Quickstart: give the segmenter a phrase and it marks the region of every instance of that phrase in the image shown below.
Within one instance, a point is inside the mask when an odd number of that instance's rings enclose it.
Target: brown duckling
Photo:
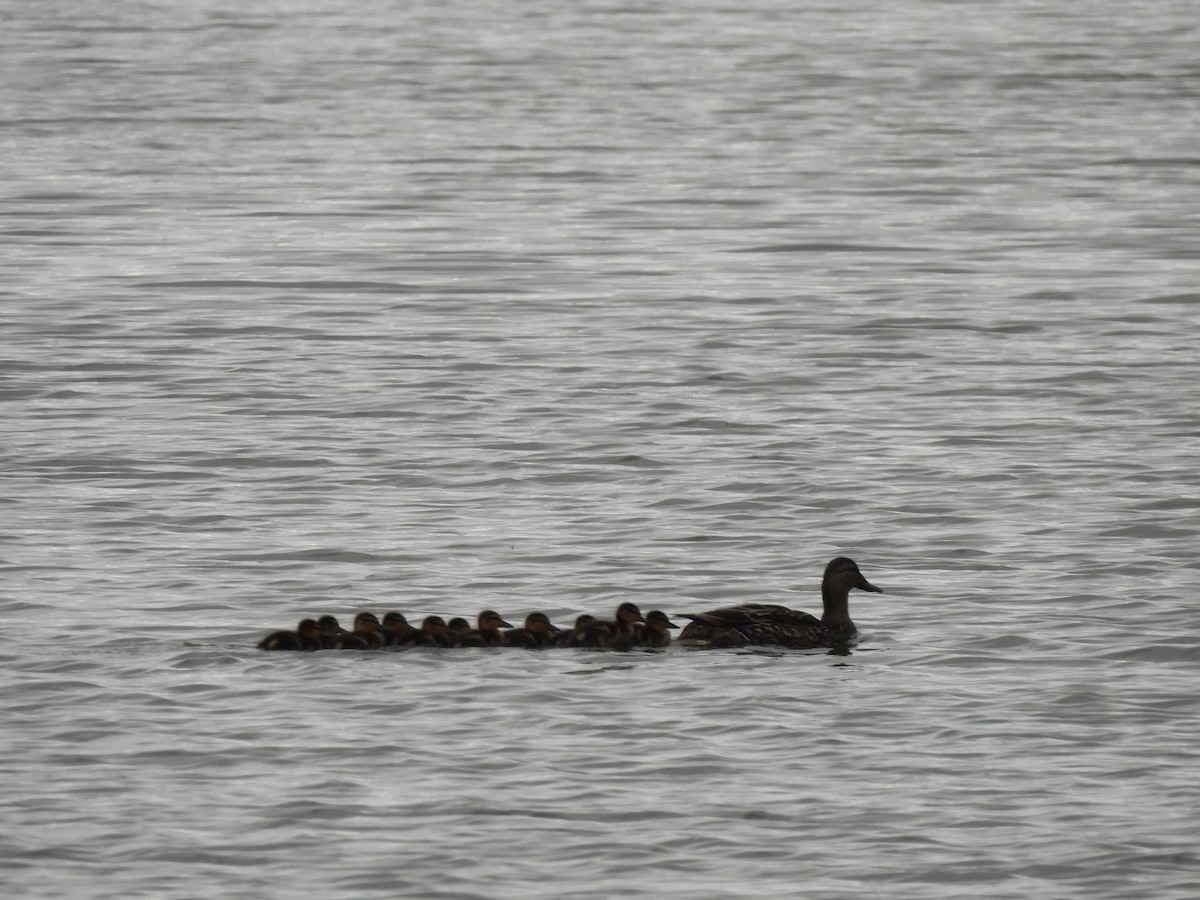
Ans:
[[[664,648],[670,645],[671,639],[670,630],[679,628],[679,626],[673,623],[665,613],[659,610],[653,610],[645,615],[645,623],[638,630],[634,642],[634,646],[654,648]]]
[[[327,638],[326,646],[331,649],[346,650],[366,650],[373,649],[379,645],[372,642],[366,633],[344,632],[330,639]]]
[[[322,639],[322,643],[325,648],[332,648],[339,637],[348,633],[345,629],[341,627],[336,617],[329,615],[323,615],[317,621],[318,626]]]
[[[724,648],[748,645],[771,645],[799,649],[823,647],[844,647],[857,636],[857,630],[848,613],[848,596],[851,588],[881,594],[881,589],[868,582],[854,561],[845,557],[837,557],[826,566],[822,581],[823,616],[818,620],[810,614],[771,604],[747,604],[683,616],[692,620],[682,631],[678,642],[698,648]]]
[[[464,617],[453,617],[447,623],[447,632],[456,640],[464,634],[471,630],[469,622]]]
[[[614,638],[622,638],[636,634],[638,623],[645,623],[645,619],[636,605],[630,602],[625,602],[618,607],[615,619],[610,630]]]
[[[449,633],[446,621],[440,616],[432,615],[426,617],[422,623],[421,630],[429,637],[432,644],[438,646],[452,646],[453,640]]]
[[[499,646],[505,641],[500,628],[513,628],[495,610],[485,610],[478,615],[477,622],[477,628],[466,632],[457,636],[455,645],[461,647],[488,647]]]
[[[353,625],[353,633],[367,643],[368,647],[375,648],[382,647],[386,642],[386,636],[379,621],[375,615],[369,612],[360,612],[355,617]]]
[[[588,624],[574,645],[591,648],[626,649],[631,646],[636,632],[637,624],[645,621],[637,605],[630,602],[624,602],[618,607],[614,620],[595,620]]]
[[[381,625],[384,632],[386,646],[403,646],[426,645],[432,643],[432,639],[424,632],[408,623],[406,617],[399,612],[391,611],[384,615]]]
[[[297,651],[302,650],[299,633],[286,630],[277,630],[267,635],[256,645],[258,650],[279,651]]]
[[[573,628],[561,630],[555,637],[555,645],[560,647],[585,646],[582,642],[589,626],[596,621],[595,617],[589,614],[581,614],[576,619]]]
[[[320,628],[317,621],[310,618],[301,621],[296,629],[301,643],[301,649],[311,651],[322,649],[324,645]]]
[[[545,614],[540,612],[532,612],[525,619],[523,627],[511,629],[503,634],[504,646],[517,647],[528,649],[540,649],[552,645],[554,637],[560,629],[553,625]]]
[[[266,637],[257,645],[258,649],[267,650],[300,650],[309,651],[323,649],[323,642],[319,627],[316,621],[312,619],[305,619],[300,621],[295,631],[282,630],[273,632]]]

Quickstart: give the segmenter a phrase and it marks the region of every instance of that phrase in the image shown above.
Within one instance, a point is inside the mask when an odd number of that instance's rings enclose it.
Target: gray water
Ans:
[[[840,898],[1194,897],[1200,894],[1198,535],[1200,527],[1200,155],[1200,22],[1194,2],[608,3],[65,2],[0,4],[0,502],[5,722],[0,734],[0,890],[19,897]],[[628,601],[678,614],[753,599],[818,611],[821,568],[844,553],[887,593],[851,596],[862,639],[850,657],[794,652],[434,651],[268,655],[252,648],[261,635],[313,614],[546,612],[560,623]]]

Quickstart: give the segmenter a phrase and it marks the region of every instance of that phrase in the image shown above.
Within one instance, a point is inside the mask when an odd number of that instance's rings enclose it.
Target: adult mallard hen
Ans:
[[[749,645],[771,645],[797,649],[843,646],[856,636],[857,630],[848,613],[848,596],[851,588],[881,594],[881,589],[866,581],[854,560],[838,556],[827,565],[822,582],[823,615],[819,620],[810,614],[778,605],[762,604],[746,604],[695,614],[681,614],[692,621],[680,633],[678,643],[699,648],[725,648]]]

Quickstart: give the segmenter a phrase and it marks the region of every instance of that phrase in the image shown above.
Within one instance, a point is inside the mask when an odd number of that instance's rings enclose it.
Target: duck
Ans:
[[[652,610],[646,614],[644,624],[637,630],[633,645],[642,647],[655,648],[663,648],[669,646],[671,639],[670,630],[679,629],[679,626],[672,622],[666,614],[660,610]]]
[[[690,620],[677,639],[679,644],[699,648],[726,648],[753,645],[781,646],[793,649],[812,649],[822,647],[844,647],[856,637],[857,630],[848,613],[849,590],[857,589],[872,593],[884,592],[866,580],[855,561],[846,557],[836,557],[826,565],[822,581],[823,616],[819,619],[807,613],[772,604],[746,604],[693,614],[680,614]]]
[[[353,633],[361,639],[371,648],[383,647],[386,642],[386,636],[378,619],[375,615],[369,612],[360,612],[355,617],[353,624]]]
[[[447,622],[441,617],[436,615],[426,616],[422,623],[421,629],[430,639],[430,643],[436,646],[452,646],[454,640],[449,633]]]
[[[589,625],[596,621],[595,617],[587,613],[578,615],[572,628],[561,630],[555,637],[555,645],[561,647],[580,646]]]
[[[269,651],[296,651],[301,650],[300,637],[297,632],[285,630],[277,630],[264,637],[257,645],[257,649]]]
[[[260,641],[256,648],[264,650],[309,651],[323,649],[323,642],[319,627],[315,620],[306,618],[300,621],[295,631],[280,630],[273,632]]]
[[[322,644],[323,648],[333,648],[338,639],[343,635],[348,633],[339,623],[335,616],[329,615],[323,615],[317,621],[319,631],[321,636]]]
[[[477,627],[456,636],[455,646],[462,647],[490,647],[499,646],[505,641],[500,628],[513,628],[500,614],[493,610],[485,610],[477,616]]]
[[[545,614],[540,612],[532,612],[526,616],[523,627],[511,629],[503,634],[504,646],[517,647],[528,649],[540,649],[553,645],[554,637],[559,631]]]
[[[318,622],[310,618],[305,618],[297,625],[297,634],[300,640],[302,650],[313,651],[323,649],[323,640]]]
[[[326,648],[342,650],[368,650],[377,647],[365,633],[358,633],[345,631],[330,639],[326,638]]]
[[[430,636],[410,624],[404,615],[396,611],[390,611],[384,615],[381,624],[386,646],[403,646],[426,645],[432,643]]]
[[[585,625],[582,631],[574,635],[572,646],[592,648],[625,649],[632,645],[638,623],[646,622],[637,605],[631,602],[623,602],[617,609],[613,620],[595,619]]]

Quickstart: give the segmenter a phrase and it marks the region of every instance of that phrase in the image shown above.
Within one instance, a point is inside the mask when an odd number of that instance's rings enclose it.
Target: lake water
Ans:
[[[1200,23],[1193,2],[673,2],[82,2],[0,3],[0,475],[5,726],[0,732],[0,889],[8,897],[833,898],[1192,898],[1200,894],[1200,567],[1200,154]],[[817,611],[822,567],[843,553],[886,593],[851,597],[862,639],[851,656],[793,652],[437,651],[268,655],[253,648],[264,633],[319,613],[548,614],[560,624],[630,601],[676,614],[756,599]]]

